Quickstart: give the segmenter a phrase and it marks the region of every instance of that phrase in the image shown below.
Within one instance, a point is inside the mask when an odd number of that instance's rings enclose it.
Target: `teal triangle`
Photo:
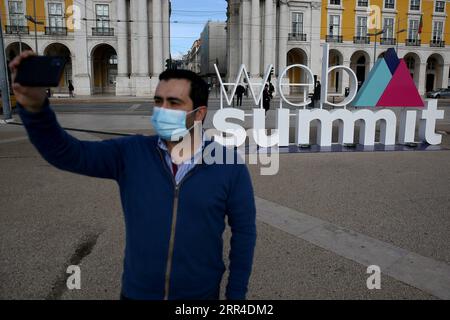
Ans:
[[[352,104],[353,106],[358,107],[375,107],[389,83],[392,77],[392,75],[388,66],[383,58],[377,60],[375,65],[370,72],[368,77],[358,92]]]

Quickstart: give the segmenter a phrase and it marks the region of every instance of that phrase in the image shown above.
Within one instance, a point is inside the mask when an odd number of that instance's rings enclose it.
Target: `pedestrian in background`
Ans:
[[[69,80],[69,84],[68,87],[69,91],[69,95],[70,97],[74,97],[74,87],[71,80]]]
[[[271,98],[270,95],[269,88],[268,84],[266,84],[263,93],[263,107],[265,110],[265,114],[267,114],[267,112],[270,108],[270,102]]]
[[[239,84],[236,89],[237,102],[237,106],[242,106],[242,101],[243,95],[245,91],[245,89],[243,85],[241,84]]]
[[[321,90],[321,86],[320,81],[317,81],[315,87],[314,86],[313,101],[313,106],[315,109],[316,105],[316,101],[319,101],[320,99]]]

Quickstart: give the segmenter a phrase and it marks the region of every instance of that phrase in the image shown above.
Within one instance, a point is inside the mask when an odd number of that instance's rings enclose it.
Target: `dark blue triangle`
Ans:
[[[394,74],[400,62],[400,61],[394,48],[389,48],[386,52],[384,56],[385,61],[392,75]]]

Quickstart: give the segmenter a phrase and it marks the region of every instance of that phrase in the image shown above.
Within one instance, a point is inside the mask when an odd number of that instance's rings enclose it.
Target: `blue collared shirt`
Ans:
[[[183,179],[188,172],[194,168],[197,163],[202,159],[202,155],[203,149],[205,142],[206,136],[202,131],[202,145],[197,149],[192,157],[178,165],[178,169],[175,178],[177,185]],[[170,155],[166,144],[162,138],[158,137],[158,147],[163,151],[165,160],[167,165],[170,169],[173,175],[172,160]]]

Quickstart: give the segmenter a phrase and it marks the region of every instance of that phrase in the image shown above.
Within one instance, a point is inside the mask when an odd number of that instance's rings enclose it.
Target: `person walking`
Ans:
[[[70,97],[74,97],[74,87],[71,80],[67,81],[69,82],[68,87],[69,91],[69,95]]]
[[[263,93],[263,107],[265,110],[265,114],[267,114],[267,112],[270,108],[270,101],[271,99],[269,90],[269,86],[270,85],[266,84]]]
[[[316,105],[316,101],[320,101],[321,90],[321,86],[320,81],[316,81],[316,84],[314,88],[313,97],[313,106],[315,109]]]
[[[237,102],[237,106],[242,106],[242,101],[243,95],[245,91],[245,89],[243,85],[241,84],[239,84],[236,89]]]

